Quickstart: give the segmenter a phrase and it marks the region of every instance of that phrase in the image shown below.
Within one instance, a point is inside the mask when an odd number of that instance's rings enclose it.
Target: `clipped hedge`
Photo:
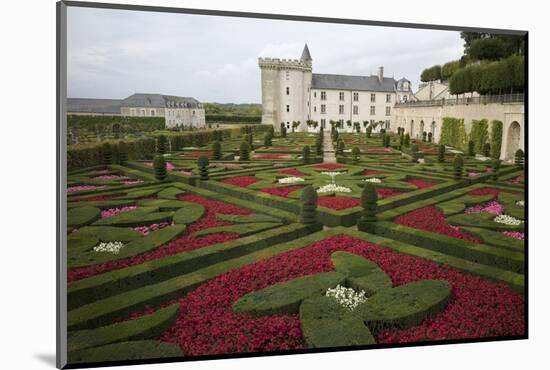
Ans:
[[[464,124],[464,119],[460,118],[447,117],[443,117],[443,121],[442,126],[440,139],[439,143],[461,149],[466,149],[467,137]]]

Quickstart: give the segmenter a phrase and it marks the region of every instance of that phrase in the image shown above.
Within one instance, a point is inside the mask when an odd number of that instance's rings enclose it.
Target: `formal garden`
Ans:
[[[518,149],[514,163],[500,162],[491,151],[491,138],[465,138],[464,145],[439,145],[429,134],[414,140],[399,127],[398,132],[339,133],[336,129],[318,132],[278,132],[263,124],[186,132],[165,132],[124,140],[111,140],[68,150],[67,206],[68,354],[70,363],[177,357],[411,343],[522,336],[526,333],[524,285],[525,247],[525,216],[524,153]]]

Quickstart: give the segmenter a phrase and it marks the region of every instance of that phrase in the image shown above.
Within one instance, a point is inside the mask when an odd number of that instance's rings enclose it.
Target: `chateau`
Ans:
[[[142,117],[165,117],[165,127],[170,128],[183,126],[186,127],[205,127],[205,111],[203,106],[197,99],[190,97],[184,97],[155,94],[136,93],[124,99],[103,99],[67,98],[67,113],[78,115],[100,115]]]
[[[352,124],[358,122],[365,131],[365,123],[376,124],[376,129],[384,128],[391,129],[393,108],[396,103],[409,101],[413,96],[410,81],[404,78],[397,81],[393,78],[383,76],[383,67],[379,67],[377,75],[359,76],[312,73],[312,58],[306,43],[300,59],[259,58],[259,66],[261,70],[262,96],[262,123],[274,125],[277,130],[283,122],[289,130],[294,122],[299,122],[298,131],[312,130],[307,126],[307,121],[316,121],[320,124],[313,130],[317,131],[323,127],[330,128],[330,121],[341,122],[341,127],[349,131],[353,130]]]

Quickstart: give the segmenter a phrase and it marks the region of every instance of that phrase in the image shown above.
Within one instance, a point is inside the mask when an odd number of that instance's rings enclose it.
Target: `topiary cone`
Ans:
[[[156,179],[161,181],[167,178],[166,162],[165,161],[164,156],[159,154],[155,156],[153,162],[153,166],[155,174]]]
[[[373,227],[373,223],[377,221],[377,204],[378,196],[375,185],[371,183],[367,183],[363,189],[361,196],[361,204],[363,208],[362,215],[358,221],[358,229],[362,231],[372,231]]]
[[[199,169],[200,181],[205,181],[209,180],[209,175],[208,171],[209,161],[207,157],[203,156],[199,157],[197,162]]]
[[[317,222],[316,217],[316,212],[318,197],[316,190],[311,185],[307,185],[303,190],[301,197],[301,205],[300,222],[304,224],[313,224]]]

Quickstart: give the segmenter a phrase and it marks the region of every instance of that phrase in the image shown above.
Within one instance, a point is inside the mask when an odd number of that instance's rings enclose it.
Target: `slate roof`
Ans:
[[[120,114],[121,103],[123,101],[119,99],[100,99],[78,98],[67,98],[67,112],[72,113],[101,113]]]
[[[312,57],[311,57],[309,49],[306,42],[301,56],[301,60],[304,61],[312,61]]]
[[[314,74],[312,76],[312,89],[335,89],[344,90],[367,91],[390,92],[394,92],[396,87],[396,82],[394,78],[384,77],[381,84],[377,76],[354,76],[346,75],[324,74]]]
[[[161,108],[173,106],[179,106],[187,108],[198,108],[200,103],[198,100],[190,97],[182,97],[158,94],[140,93],[136,93],[122,100],[122,106],[127,107],[152,107]]]

